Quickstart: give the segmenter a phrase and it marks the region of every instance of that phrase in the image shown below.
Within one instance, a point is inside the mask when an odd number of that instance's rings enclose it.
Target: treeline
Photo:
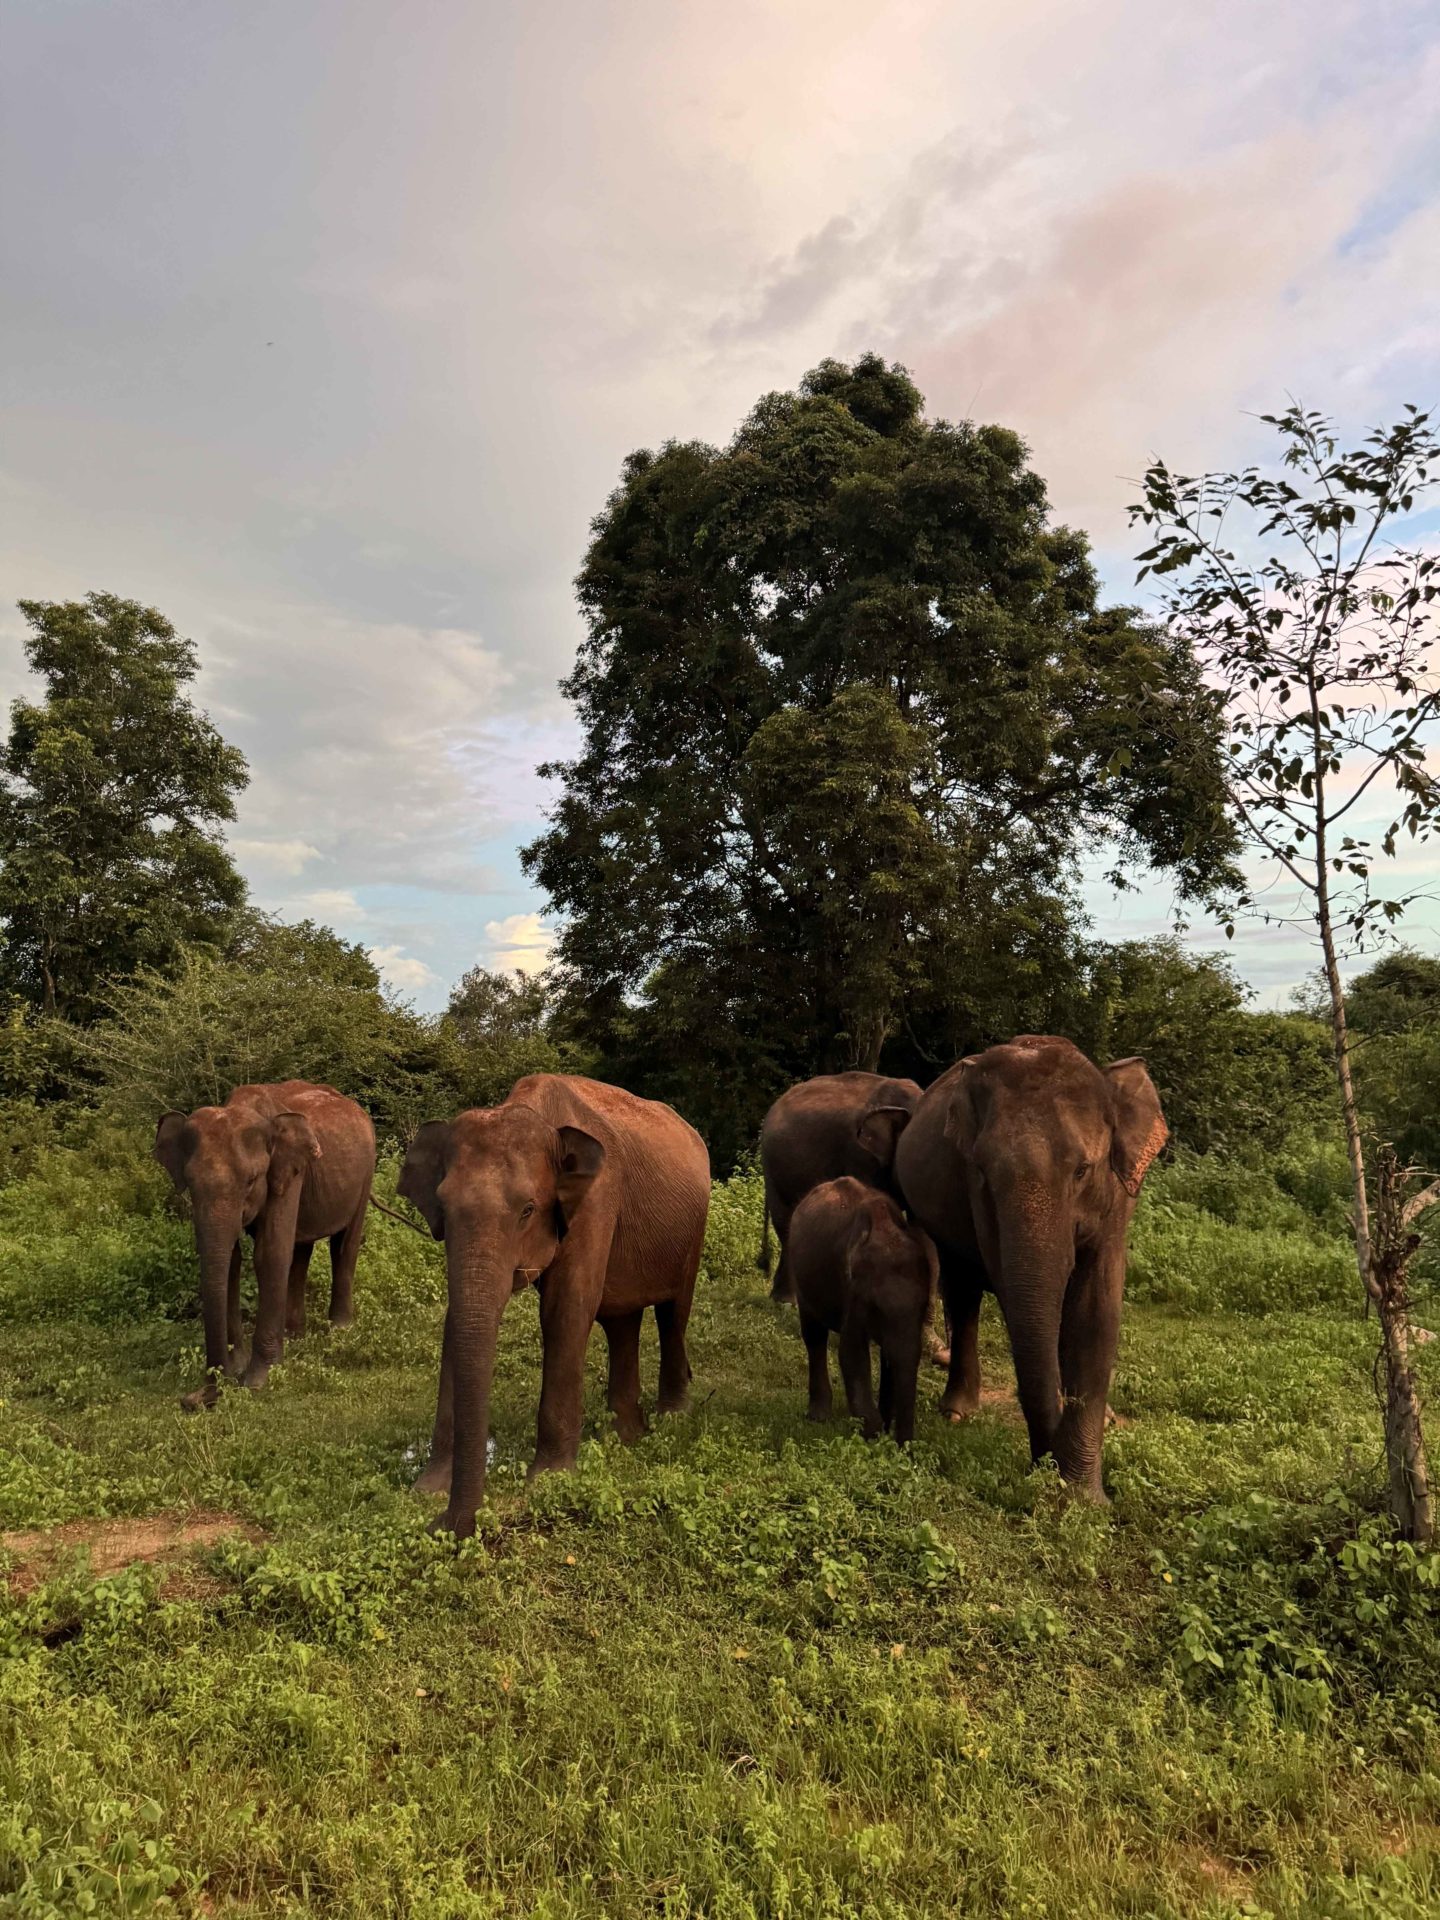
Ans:
[[[1234,886],[1238,842],[1222,769],[1223,717],[1188,641],[1131,607],[1103,607],[1084,535],[1051,523],[1044,485],[1012,432],[930,419],[906,372],[870,356],[818,366],[794,392],[764,396],[723,449],[688,443],[633,454],[597,522],[577,587],[589,631],[567,686],[582,723],[582,751],[561,767],[549,824],[524,857],[562,921],[555,965],[539,980],[473,970],[434,1017],[387,993],[365,950],[314,924],[282,925],[251,907],[223,836],[249,770],[192,698],[196,651],[158,611],[104,593],[67,603],[22,602],[37,693],[15,701],[0,758],[0,1091],[10,1165],[25,1165],[67,1113],[103,1110],[137,1126],[164,1108],[221,1099],[236,1082],[294,1075],[330,1081],[366,1104],[382,1134],[402,1143],[424,1118],[496,1099],[529,1070],[588,1071],[672,1103],[702,1131],[720,1171],[745,1159],[770,1100],[798,1077],[856,1064],[929,1080],[958,1056],[1026,1031],[1067,1035],[1097,1059],[1145,1055],[1181,1150],[1259,1157],[1293,1134],[1331,1138],[1335,1080],[1323,1007],[1256,1012],[1232,966],[1169,940],[1097,940],[1072,885],[1080,854],[1109,846],[1116,878],[1159,873],[1180,898],[1213,906]],[[1369,1124],[1408,1157],[1440,1166],[1433,1090],[1440,1061],[1440,963],[1400,949],[1354,982],[1355,1069]]]

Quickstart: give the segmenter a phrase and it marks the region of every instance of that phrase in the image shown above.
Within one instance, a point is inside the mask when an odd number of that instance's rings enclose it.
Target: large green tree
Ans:
[[[221,941],[245,888],[216,828],[234,816],[234,795],[248,780],[245,761],[186,696],[196,672],[196,650],[156,610],[99,592],[77,603],[20,602],[30,631],[25,648],[28,664],[44,683],[43,698],[14,700],[8,739],[0,750],[0,921],[4,921],[4,982],[31,1004],[82,1022],[95,1014],[103,982],[147,968],[169,968],[188,945]]]
[[[1188,650],[1126,609],[1102,609],[1084,537],[1050,522],[1044,487],[1014,432],[925,418],[921,396],[904,370],[867,355],[852,366],[826,361],[793,391],[763,397],[726,449],[685,443],[633,454],[595,529],[577,589],[589,631],[567,683],[585,732],[577,758],[549,769],[562,783],[549,828],[526,852],[527,865],[564,919],[558,959],[586,1038],[606,1051],[668,1048],[673,1071],[694,1084],[721,1029],[736,1035],[727,1073],[778,1079],[809,1066],[874,1065],[913,1007],[943,1008],[963,996],[978,964],[1004,956],[1016,925],[1051,915],[1083,846],[1106,843],[1121,866],[1146,860],[1172,871],[1184,893],[1204,892],[1230,855],[1210,718]],[[986,952],[985,928],[994,921],[999,954]]]

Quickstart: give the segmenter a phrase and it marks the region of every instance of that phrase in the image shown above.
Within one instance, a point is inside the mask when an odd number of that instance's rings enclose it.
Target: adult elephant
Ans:
[[[1101,1454],[1107,1396],[1118,1343],[1128,1227],[1145,1173],[1169,1136],[1158,1097],[1141,1058],[1120,1059],[1102,1071],[1065,1039],[1027,1035],[958,1062],[926,1091],[898,1145],[895,1173],[910,1213],[936,1240],[951,1330],[951,1362],[942,1408],[956,1417],[971,1414],[979,1405],[978,1316],[986,1284],[998,1297],[1007,1325],[1033,1460],[1053,1454],[1064,1480],[1091,1498],[1102,1501]]]
[[[423,1126],[406,1154],[398,1190],[418,1207],[446,1249],[448,1297],[431,1459],[417,1486],[450,1494],[438,1528],[470,1536],[485,1482],[491,1380],[501,1314],[513,1293],[532,1281],[539,1287],[543,1359],[534,1472],[573,1466],[579,1448],[585,1352],[594,1322],[603,1326],[609,1346],[609,1400],[622,1439],[641,1433],[638,1354],[643,1312],[653,1306],[660,1333],[659,1411],[683,1408],[691,1375],[684,1340],[708,1213],[710,1174],[705,1143],[671,1108],[585,1077],[540,1074],[519,1079],[503,1104]]]
[[[773,1103],[762,1122],[759,1146],[765,1193],[765,1218],[759,1264],[768,1273],[770,1260],[769,1223],[774,1224],[781,1250],[770,1293],[775,1301],[792,1301],[795,1295],[786,1253],[791,1217],[800,1200],[821,1183],[848,1176],[898,1198],[893,1177],[896,1142],[920,1100],[922,1091],[914,1081],[857,1070],[811,1078],[790,1088]]]
[[[165,1114],[157,1125],[154,1153],[178,1189],[190,1194],[200,1271],[207,1377],[204,1386],[182,1397],[182,1406],[194,1410],[215,1404],[222,1372],[256,1390],[265,1385],[271,1366],[282,1357],[285,1336],[304,1333],[306,1274],[316,1241],[329,1238],[332,1264],[330,1324],[344,1327],[353,1321],[353,1283],[376,1161],[375,1130],[361,1107],[331,1087],[293,1080],[236,1087],[223,1105]],[[239,1298],[241,1233],[252,1234],[259,1300],[249,1363],[244,1357]]]

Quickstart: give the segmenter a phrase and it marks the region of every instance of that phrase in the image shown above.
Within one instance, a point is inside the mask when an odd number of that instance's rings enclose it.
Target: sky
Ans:
[[[1151,455],[1192,472],[1263,452],[1255,414],[1294,394],[1360,428],[1440,397],[1440,17],[1432,0],[1008,0],[726,0],[102,0],[9,0],[0,70],[0,698],[25,684],[17,600],[111,591],[158,607],[199,646],[198,698],[252,766],[230,842],[260,906],[326,921],[371,950],[392,986],[430,1008],[469,965],[540,965],[549,935],[516,853],[541,824],[547,793],[534,768],[575,740],[559,682],[581,634],[570,583],[627,452],[671,438],[725,441],[753,402],[826,357],[875,349],[911,368],[936,415],[1006,423],[1024,434],[1060,519],[1090,532],[1110,599],[1137,599],[1126,506]],[[1242,922],[1231,954],[1265,1003],[1279,1003],[1314,963],[1300,936]],[[1170,896],[1161,880],[1119,900],[1097,879],[1085,886],[1097,932],[1116,939],[1163,930]],[[1440,942],[1440,910],[1423,907],[1412,931]],[[1202,921],[1188,938],[1224,945]]]

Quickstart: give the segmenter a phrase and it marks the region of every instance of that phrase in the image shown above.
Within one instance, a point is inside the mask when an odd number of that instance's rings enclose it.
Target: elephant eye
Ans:
[[[1091,1172],[1093,1163],[1088,1161],[1082,1161],[1076,1168],[1074,1177],[1077,1183],[1083,1181]]]
[[[519,1217],[522,1222],[528,1220],[533,1214],[535,1210],[534,1203],[527,1203],[522,1209]]]

